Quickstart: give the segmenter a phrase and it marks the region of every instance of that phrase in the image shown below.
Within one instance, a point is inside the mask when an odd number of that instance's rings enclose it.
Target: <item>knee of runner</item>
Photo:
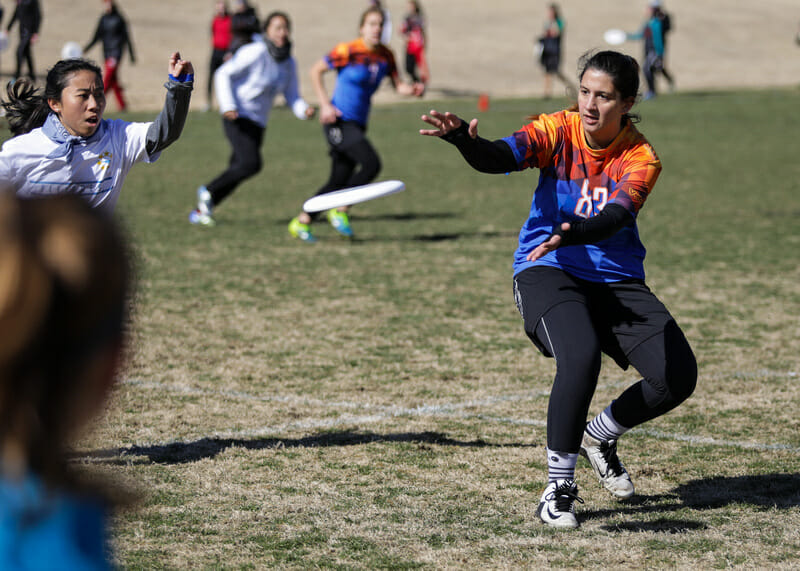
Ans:
[[[263,164],[261,160],[256,158],[256,159],[249,160],[243,163],[241,167],[244,176],[249,177],[253,176],[258,173],[261,169]]]
[[[686,358],[679,360],[676,364],[668,363],[666,381],[669,393],[671,397],[677,404],[689,398],[696,388],[697,378],[697,365],[693,354],[690,353]]]
[[[382,168],[382,164],[380,159],[377,155],[375,157],[361,165],[362,172],[365,178],[371,181],[378,176]]]
[[[656,378],[646,378],[643,388],[643,395],[648,405],[653,408],[667,405],[671,409],[686,400],[695,390],[697,378],[697,364],[691,351],[688,356],[674,357],[667,361],[663,374]]]

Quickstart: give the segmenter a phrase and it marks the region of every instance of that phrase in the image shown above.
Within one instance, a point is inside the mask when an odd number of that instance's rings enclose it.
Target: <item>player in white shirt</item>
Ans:
[[[223,119],[224,132],[233,150],[227,169],[210,182],[197,188],[197,207],[189,215],[190,223],[211,226],[215,224],[213,209],[232,193],[240,183],[258,173],[262,167],[261,146],[275,95],[282,94],[297,118],[306,119],[314,116],[315,110],[300,97],[295,60],[291,55],[290,22],[288,15],[282,12],[274,12],[267,16],[264,26],[266,37],[257,34],[252,37],[250,42],[238,48],[232,57],[218,68],[214,76],[215,91]]]
[[[138,162],[155,162],[163,149],[179,138],[186,119],[193,82],[193,68],[191,62],[183,60],[177,51],[169,58],[166,104],[154,122],[146,123],[133,123],[121,120],[104,120],[103,115],[106,105],[101,70],[92,62],[78,58],[61,60],[48,73],[43,94],[32,83],[22,78],[7,88],[8,101],[2,102],[11,131],[15,136],[4,143],[0,152],[0,190],[14,191],[18,196],[29,198],[68,193],[81,195],[94,207],[110,213],[114,209],[124,181],[131,167]]]

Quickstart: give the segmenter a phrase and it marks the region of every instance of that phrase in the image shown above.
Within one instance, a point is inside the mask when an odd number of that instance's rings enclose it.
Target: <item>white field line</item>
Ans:
[[[312,419],[237,431],[215,431],[205,437],[222,439],[276,435],[297,431],[316,429],[328,429],[344,425],[360,425],[378,423],[395,417],[446,417],[542,428],[546,427],[546,420],[523,419],[470,412],[466,410],[507,402],[518,402],[527,401],[549,395],[549,390],[510,395],[504,395],[469,401],[412,407],[405,407],[345,401],[328,401],[299,396],[255,395],[240,391],[212,390],[129,379],[122,382],[129,386],[190,395],[220,397],[255,402],[275,402],[364,411],[364,415],[346,414],[333,419]],[[800,453],[800,448],[781,443],[772,444],[705,437],[675,433],[641,427],[633,429],[633,433],[643,434],[663,440],[673,440],[692,444],[760,450],[772,450]],[[752,372],[737,372],[727,376],[743,377],[760,376],[796,377],[798,373],[792,372],[763,370]],[[177,440],[154,443],[138,443],[139,447],[156,446],[193,442],[194,438],[190,440]]]

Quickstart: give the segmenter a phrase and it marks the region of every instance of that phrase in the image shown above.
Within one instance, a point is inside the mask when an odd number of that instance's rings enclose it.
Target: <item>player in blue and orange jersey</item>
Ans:
[[[630,113],[639,91],[639,67],[632,57],[608,50],[585,56],[582,63],[577,108],[548,115],[541,115],[509,137],[491,142],[477,136],[477,118],[468,124],[452,114],[433,111],[421,118],[435,128],[420,130],[423,135],[438,136],[456,145],[470,165],[485,173],[503,173],[536,167],[541,171],[527,222],[522,227],[514,260],[514,294],[528,336],[545,356],[556,358],[556,374],[549,401],[547,427],[548,484],[539,503],[539,518],[549,526],[578,528],[573,502],[580,500],[574,478],[578,454],[586,456],[599,480],[617,499],[631,498],[635,489],[617,454],[617,441],[625,432],[674,408],[693,393],[698,370],[692,350],[672,316],[645,284],[643,265],[645,252],[636,227],[637,216],[658,178],[662,165],[650,144],[632,123],[638,118]],[[586,419],[598,379],[602,352],[612,356],[623,369],[631,365],[643,376],[587,424]]]
[[[383,24],[383,14],[379,7],[371,7],[362,14],[360,26],[360,37],[353,41],[340,44],[311,68],[312,83],[320,104],[320,119],[329,146],[332,163],[329,179],[316,194],[322,194],[350,187],[366,184],[374,180],[380,171],[381,165],[379,156],[365,135],[373,95],[384,78],[388,77],[398,94],[420,96],[424,93],[424,85],[404,83],[400,80],[392,51],[380,41]],[[310,214],[303,212],[289,223],[290,234],[305,241],[315,241],[310,229],[312,218]],[[345,208],[327,212],[328,220],[337,231],[348,238],[353,235]],[[338,74],[333,96],[329,97],[323,83],[323,74],[334,69]]]

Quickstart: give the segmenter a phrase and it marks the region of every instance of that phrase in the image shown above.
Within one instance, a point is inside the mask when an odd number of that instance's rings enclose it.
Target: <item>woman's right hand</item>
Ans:
[[[341,115],[341,111],[339,110],[329,102],[320,104],[320,115],[319,119],[322,124],[334,124],[338,119]]]
[[[435,127],[432,129],[420,129],[420,135],[440,137],[457,129],[461,126],[462,120],[457,116],[449,112],[442,113],[435,110],[431,110],[429,115],[422,115],[421,120]],[[478,118],[473,118],[470,122],[468,128],[469,135],[474,139],[477,137],[477,130]]]

